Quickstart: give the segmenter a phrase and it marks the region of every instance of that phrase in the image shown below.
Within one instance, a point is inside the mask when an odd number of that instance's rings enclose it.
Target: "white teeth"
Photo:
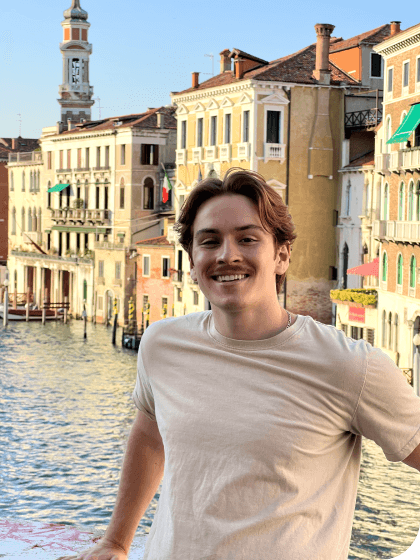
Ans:
[[[221,282],[226,281],[238,280],[242,279],[246,277],[246,275],[233,275],[229,276],[218,276],[216,277],[217,281]]]

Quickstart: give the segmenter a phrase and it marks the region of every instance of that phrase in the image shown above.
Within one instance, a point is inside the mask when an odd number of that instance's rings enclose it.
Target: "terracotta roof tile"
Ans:
[[[14,139],[15,141],[15,149],[12,149],[12,138],[0,138],[0,159],[4,160],[8,160],[9,153],[26,152],[31,152],[40,148],[38,139],[23,138],[19,136],[19,137]]]
[[[174,243],[168,241],[168,239],[164,236],[157,236],[159,237],[151,238],[147,239],[136,242],[136,245],[159,245],[174,246]]]
[[[344,50],[358,46],[363,43],[364,44],[377,44],[387,39],[390,35],[390,24],[386,24],[379,27],[356,36],[346,40],[336,41],[332,44],[330,42],[330,53],[336,52]]]
[[[361,167],[370,166],[374,165],[374,151],[370,151],[370,152],[360,157],[353,160],[347,165],[342,168],[344,169],[348,168]]]

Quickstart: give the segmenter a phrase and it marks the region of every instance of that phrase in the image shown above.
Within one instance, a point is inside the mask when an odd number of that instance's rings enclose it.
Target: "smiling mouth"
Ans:
[[[249,278],[249,275],[245,275],[245,278],[238,279],[232,280],[225,280],[219,281],[216,276],[213,276],[212,278],[216,283],[221,284],[230,284],[239,283],[244,281]]]

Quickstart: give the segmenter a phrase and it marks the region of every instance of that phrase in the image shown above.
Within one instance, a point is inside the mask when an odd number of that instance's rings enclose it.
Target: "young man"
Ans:
[[[138,374],[133,399],[139,410],[128,445],[116,507],[103,540],[80,560],[124,560],[137,526],[165,473],[158,509],[148,538],[144,560],[347,560],[360,465],[362,435],[378,443],[390,461],[402,461],[420,470],[420,401],[390,358],[363,340],[355,341],[333,327],[313,320],[310,316],[292,315],[281,307],[277,299],[289,264],[294,225],[280,196],[256,173],[230,170],[223,181],[207,178],[190,193],[176,226],[181,244],[190,256],[191,275],[211,304],[211,310],[163,320],[149,326],[142,339],[138,359]]]

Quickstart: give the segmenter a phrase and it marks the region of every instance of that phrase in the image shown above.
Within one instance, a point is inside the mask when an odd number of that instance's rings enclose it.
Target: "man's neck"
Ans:
[[[279,305],[275,307],[275,314],[267,315],[266,309],[263,313],[255,311],[244,310],[235,314],[228,314],[223,310],[212,308],[213,319],[216,330],[222,335],[228,338],[239,340],[260,340],[270,338],[285,330],[288,324],[289,316],[285,309]],[[295,321],[297,317],[292,317],[292,325]]]

